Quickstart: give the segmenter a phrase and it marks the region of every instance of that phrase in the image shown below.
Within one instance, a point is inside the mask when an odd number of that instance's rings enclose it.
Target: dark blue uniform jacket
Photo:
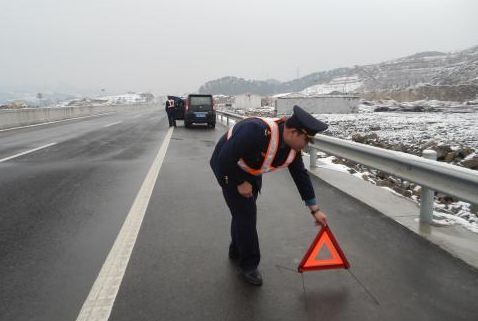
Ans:
[[[255,176],[248,173],[239,167],[237,163],[241,158],[252,168],[257,169],[261,167],[266,153],[270,138],[270,134],[269,127],[261,120],[257,118],[248,118],[235,124],[231,138],[227,141],[227,133],[221,137],[217,144],[210,161],[210,164],[219,183],[224,189],[231,186],[235,187],[247,180],[256,190],[260,191],[262,183],[262,175]],[[304,166],[301,153],[299,152],[294,160],[288,167],[290,173],[298,189],[302,199],[309,205],[316,204],[315,196],[312,184],[308,173]],[[285,144],[282,137],[284,128],[284,122],[279,122],[280,138],[279,147],[272,165],[274,167],[282,165],[285,161],[290,151],[290,147]]]

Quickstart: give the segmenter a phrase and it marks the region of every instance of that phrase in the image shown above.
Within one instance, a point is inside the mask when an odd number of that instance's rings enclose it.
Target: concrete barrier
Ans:
[[[16,110],[0,110],[0,129],[5,129],[31,125],[48,122],[63,120],[80,117],[91,116],[104,113],[119,112],[150,111],[161,110],[161,105],[157,104],[136,104],[132,105],[97,106],[65,107],[43,108],[28,108]]]

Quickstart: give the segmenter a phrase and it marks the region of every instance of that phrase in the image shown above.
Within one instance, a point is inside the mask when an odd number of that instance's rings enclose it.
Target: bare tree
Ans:
[[[39,106],[43,105],[42,104],[43,93],[42,95],[42,93],[38,93],[37,92],[36,97],[39,101]]]

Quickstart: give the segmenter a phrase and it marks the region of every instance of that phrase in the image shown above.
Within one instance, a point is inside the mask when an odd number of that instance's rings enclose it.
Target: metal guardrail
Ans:
[[[224,118],[226,118],[226,124],[228,127],[230,123],[230,119],[237,121],[246,118],[246,117],[231,113],[222,111],[216,111],[216,114],[218,118],[220,118],[221,121],[224,121]]]
[[[318,134],[309,145],[310,148],[322,151],[328,154],[347,159],[410,181],[422,186],[422,195],[420,220],[427,223],[431,223],[433,211],[433,191],[438,191],[443,193],[474,204],[478,204],[478,172],[473,170],[436,161],[436,151],[424,151],[424,158],[400,152],[388,150],[345,140]],[[236,121],[246,118],[235,114],[224,112],[216,112],[222,121],[225,117],[228,126],[231,119]],[[310,155],[310,165],[311,169],[316,167],[317,156],[313,151]]]

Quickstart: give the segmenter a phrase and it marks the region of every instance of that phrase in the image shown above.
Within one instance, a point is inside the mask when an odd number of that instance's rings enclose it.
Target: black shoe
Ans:
[[[240,274],[243,279],[248,283],[257,286],[261,286],[263,282],[262,276],[260,272],[256,269],[252,269],[254,270],[249,270],[247,271],[241,270]]]

